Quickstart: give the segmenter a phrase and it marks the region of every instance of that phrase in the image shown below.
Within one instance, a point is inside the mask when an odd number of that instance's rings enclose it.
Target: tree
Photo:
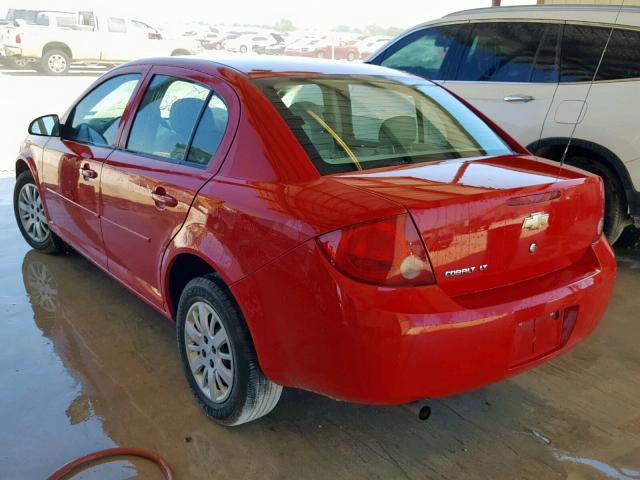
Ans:
[[[296,30],[296,29],[292,21],[288,19],[283,18],[275,23],[274,28],[277,30],[284,32],[291,32]]]

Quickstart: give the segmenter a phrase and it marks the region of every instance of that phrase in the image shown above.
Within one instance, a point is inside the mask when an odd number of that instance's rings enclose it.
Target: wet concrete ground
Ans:
[[[42,479],[68,460],[93,450],[116,446],[134,446],[159,452],[173,465],[179,479],[251,479],[255,478],[398,479],[522,479],[640,479],[640,252],[619,251],[619,277],[609,311],[596,333],[569,354],[518,377],[464,395],[426,402],[434,411],[426,423],[416,418],[420,404],[383,408],[342,403],[301,391],[286,391],[275,412],[260,421],[234,429],[223,428],[209,421],[191,398],[178,361],[173,325],[78,255],[50,256],[30,251],[15,226],[11,204],[12,178],[0,179],[0,417],[0,479]],[[85,470],[77,479],[161,478],[145,460],[126,459]]]

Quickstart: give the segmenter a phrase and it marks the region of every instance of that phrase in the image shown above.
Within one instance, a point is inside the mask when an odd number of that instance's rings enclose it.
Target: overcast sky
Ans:
[[[386,27],[391,26],[406,28],[422,22],[440,17],[448,13],[464,9],[490,6],[491,0],[396,0],[390,1],[372,0],[221,0],[177,0],[173,2],[163,0],[0,0],[0,15],[4,16],[8,8],[24,8],[46,10],[87,10],[95,8],[105,9],[104,4],[109,4],[109,13],[115,13],[153,22],[205,20],[214,23],[232,23],[271,24],[282,18],[290,19],[299,28],[329,28],[339,25],[358,27],[374,24]],[[533,4],[536,0],[503,0],[503,5]]]

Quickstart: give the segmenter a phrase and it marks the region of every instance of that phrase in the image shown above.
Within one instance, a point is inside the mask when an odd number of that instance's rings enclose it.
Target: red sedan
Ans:
[[[609,301],[616,270],[614,256],[603,234],[603,187],[599,176],[534,157],[486,118],[442,88],[417,77],[378,66],[300,59],[237,59],[224,64],[202,59],[174,58],[136,61],[114,69],[98,79],[60,119],[54,114],[34,119],[16,164],[15,214],[24,239],[36,250],[59,253],[69,245],[176,323],[178,344],[188,383],[208,416],[231,426],[259,418],[275,408],[283,386],[301,388],[349,401],[388,404],[449,395],[483,386],[524,370],[572,348],[595,328]]]

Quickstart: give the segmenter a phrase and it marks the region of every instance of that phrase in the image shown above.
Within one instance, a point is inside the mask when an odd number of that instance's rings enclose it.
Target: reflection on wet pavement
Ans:
[[[640,324],[637,313],[640,309],[640,254],[623,251],[614,297],[604,321],[592,337],[565,356],[521,376],[464,395],[428,402],[434,412],[426,423],[417,419],[420,403],[397,407],[371,407],[338,402],[302,391],[286,391],[276,410],[263,420],[233,430],[210,423],[193,402],[179,366],[173,325],[78,255],[50,256],[29,251],[15,227],[5,180],[0,182],[0,308],[3,313],[0,358],[0,479],[41,479],[64,462],[87,452],[116,445],[150,449],[166,457],[181,479],[320,478],[425,478],[640,479]],[[153,466],[142,461],[124,459],[85,470],[77,478],[161,478]]]

